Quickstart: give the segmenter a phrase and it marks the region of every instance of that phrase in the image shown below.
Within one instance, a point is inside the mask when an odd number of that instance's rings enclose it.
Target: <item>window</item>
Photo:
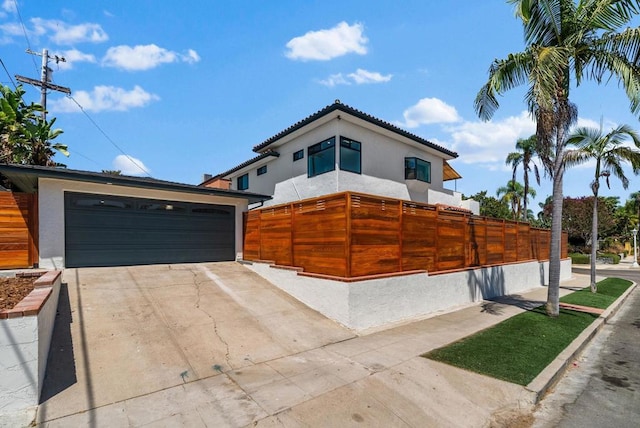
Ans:
[[[311,177],[331,171],[335,169],[335,138],[333,137],[324,141],[311,146],[307,148],[308,158],[308,177]]]
[[[244,190],[248,189],[249,185],[249,179],[248,174],[244,174],[244,175],[238,177],[237,180],[237,190]]]
[[[267,171],[267,166],[265,165],[260,167],[257,170],[257,175],[259,176],[265,174]]]
[[[430,163],[421,159],[413,157],[406,157],[405,160],[405,179],[414,179],[425,182],[430,183]]]
[[[341,136],[340,141],[340,169],[342,170],[360,174],[361,172],[361,143],[356,141],[351,140]]]
[[[304,150],[302,149],[293,153],[293,160],[294,162],[298,160],[300,160],[304,158]]]

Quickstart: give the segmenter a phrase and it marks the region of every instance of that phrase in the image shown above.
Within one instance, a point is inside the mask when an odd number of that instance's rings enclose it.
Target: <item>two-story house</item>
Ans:
[[[254,147],[257,156],[216,176],[206,176],[203,186],[249,191],[255,193],[272,195],[273,199],[266,201],[264,205],[273,205],[345,191],[351,191],[433,204],[442,204],[467,209],[479,215],[479,204],[472,200],[463,200],[460,193],[444,188],[443,182],[462,178],[447,162],[458,157],[457,153],[404,130],[390,123],[374,117],[344,104],[337,100],[332,104],[298,122]]]

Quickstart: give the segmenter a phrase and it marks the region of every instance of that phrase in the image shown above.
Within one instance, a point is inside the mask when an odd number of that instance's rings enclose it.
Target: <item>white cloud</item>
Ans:
[[[146,175],[151,172],[144,164],[142,161],[134,157],[126,155],[119,155],[115,157],[112,163],[113,169],[120,170],[123,175],[128,175],[139,176]]]
[[[514,150],[516,141],[520,138],[526,138],[535,133],[535,124],[528,112],[524,111],[519,115],[508,117],[501,120],[485,122],[480,121],[464,122],[458,125],[449,126],[445,129],[450,133],[453,142],[452,148],[460,154],[460,161],[467,164],[477,163],[490,164],[489,167],[495,170],[503,165],[507,154]]]
[[[437,98],[423,98],[416,104],[403,112],[404,122],[399,125],[409,128],[415,128],[421,125],[427,124],[459,122],[461,119],[454,107],[449,105]]]
[[[392,74],[384,75],[377,72],[372,72],[361,69],[357,69],[356,72],[347,74],[346,76],[341,73],[333,74],[326,79],[318,81],[319,83],[329,87],[333,87],[337,85],[350,85],[353,83],[358,84],[364,84],[381,83],[390,81],[392,77]]]
[[[0,17],[4,17],[8,14],[12,14],[16,12],[17,11],[15,1],[13,0],[3,0],[1,5],[0,8]]]
[[[128,91],[122,88],[110,86],[96,86],[92,92],[82,91],[78,91],[73,94],[74,99],[81,105],[84,110],[96,112],[105,111],[126,111],[132,108],[144,107],[152,101],[156,101],[160,99],[157,95],[149,93],[139,86],[136,85],[132,90]],[[50,106],[51,110],[57,112],[80,112],[80,110],[73,100],[66,98],[51,101]]]
[[[381,83],[390,81],[392,77],[392,74],[384,75],[377,72],[372,72],[362,69],[357,69],[355,73],[350,73],[348,76],[357,84]]]
[[[116,46],[108,49],[106,54],[102,61],[104,65],[131,71],[148,70],[156,67],[164,63],[171,63],[181,61],[191,63],[201,61],[196,51],[190,49],[185,55],[162,48],[154,44],[149,45],[138,45],[133,47],[125,45]]]
[[[83,62],[96,63],[96,59],[94,55],[85,53],[80,51],[76,49],[72,49],[61,52],[61,56],[65,59],[65,62],[60,62],[56,65],[62,70],[67,70],[73,68],[74,64]]]
[[[296,37],[290,40],[286,45],[288,50],[284,55],[293,60],[328,60],[345,55],[349,53],[355,53],[362,55],[367,54],[367,49],[366,45],[368,40],[363,34],[364,28],[362,24],[358,23],[350,25],[343,21],[338,24],[333,28],[316,31],[311,31],[302,36]]]
[[[51,41],[59,45],[71,45],[82,42],[100,43],[108,40],[108,35],[99,24],[87,23],[72,25],[59,20],[48,20],[40,18],[32,18],[31,22],[33,25],[33,32],[38,36],[48,34]]]

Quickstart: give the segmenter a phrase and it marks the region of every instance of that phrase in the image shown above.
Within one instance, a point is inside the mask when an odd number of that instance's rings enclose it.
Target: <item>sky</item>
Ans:
[[[491,196],[511,179],[511,171],[504,161],[518,139],[530,136],[536,130],[524,103],[525,88],[510,91],[500,98],[500,107],[490,122],[479,121],[473,107],[475,96],[487,79],[490,62],[524,49],[522,26],[505,0],[471,2],[466,0],[342,1],[245,0],[176,2],[147,0],[86,1],[0,0],[0,58],[5,69],[0,69],[0,83],[12,86],[16,75],[40,79],[41,56],[26,53],[49,51],[53,83],[71,89],[71,97],[51,90],[47,98],[48,114],[64,132],[56,141],[68,145],[70,156],[56,155],[56,160],[74,169],[96,171],[116,169],[128,174],[199,185],[204,173],[217,174],[253,157],[252,147],[339,99],[345,104],[392,123],[460,154],[451,164],[464,177],[445,186],[469,196],[485,189]],[[638,118],[631,114],[625,93],[613,80],[606,85],[587,83],[572,89],[571,99],[579,108],[579,125],[600,127],[607,131],[621,123],[640,129]],[[594,164],[588,164],[566,172],[564,194],[573,197],[589,195]],[[631,182],[627,190],[614,178],[609,189],[601,185],[601,196],[619,196],[622,201],[640,188],[640,180],[627,170]],[[551,192],[551,181],[543,176],[541,185],[533,184],[538,196],[529,204],[534,210]],[[40,102],[39,88],[25,84],[27,102]]]

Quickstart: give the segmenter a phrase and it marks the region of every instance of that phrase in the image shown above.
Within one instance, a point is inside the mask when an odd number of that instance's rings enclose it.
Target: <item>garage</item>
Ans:
[[[198,204],[175,201],[145,199],[70,192],[65,192],[65,258],[67,267],[115,266],[166,263],[229,261],[235,259],[235,206]]]
[[[9,180],[14,191],[38,195],[33,208],[34,228],[33,239],[36,244],[33,266],[45,269],[61,269],[67,267],[95,267],[227,261],[243,258],[243,214],[250,204],[259,204],[271,197],[255,193],[165,181],[149,177],[137,177],[105,173],[28,165],[12,165],[0,164],[0,174]]]

